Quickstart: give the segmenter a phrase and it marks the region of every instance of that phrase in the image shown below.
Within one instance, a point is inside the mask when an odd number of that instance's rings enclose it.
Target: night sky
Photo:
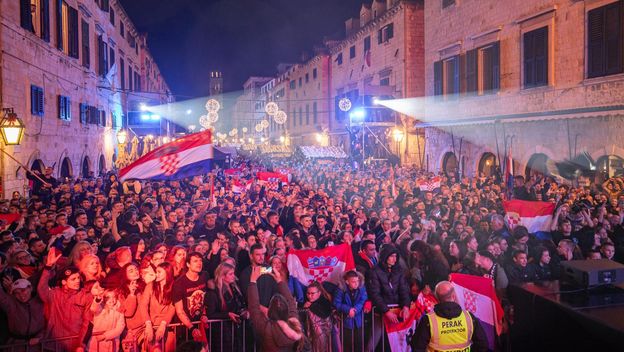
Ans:
[[[139,32],[148,33],[148,46],[177,100],[208,95],[208,77],[211,70],[223,71],[225,92],[242,91],[242,84],[250,76],[275,76],[277,63],[299,61],[303,51],[311,51],[314,45],[319,45],[324,37],[339,38],[344,35],[344,21],[350,17],[358,16],[361,4],[370,0],[151,0],[120,0]]]

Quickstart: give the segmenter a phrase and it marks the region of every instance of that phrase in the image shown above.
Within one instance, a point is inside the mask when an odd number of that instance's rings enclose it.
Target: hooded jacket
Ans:
[[[292,352],[297,344],[304,336],[292,328],[288,323],[299,324],[296,306],[296,302],[289,291],[287,283],[283,281],[277,285],[279,293],[287,299],[289,311],[288,315],[289,322],[279,320],[277,321],[269,319],[260,309],[260,301],[257,283],[250,283],[248,289],[248,303],[251,321],[255,336],[259,339],[260,350],[266,352]]]
[[[373,304],[382,314],[387,312],[389,309],[388,305],[397,305],[400,307],[410,307],[410,302],[409,287],[404,273],[399,264],[399,251],[393,246],[387,245],[382,248],[377,265],[366,272],[366,288],[369,298]],[[388,267],[386,262],[388,257],[393,254],[397,254],[397,263],[392,267]]]
[[[428,315],[423,314],[416,328],[410,344],[413,352],[425,352],[430,341],[431,337],[430,323]],[[484,352],[488,350],[488,340],[479,320],[471,313],[469,313],[473,323],[472,345],[470,349],[471,352]],[[434,308],[435,314],[442,318],[449,319],[458,317],[461,313],[462,309],[460,305],[454,302],[444,302],[437,304]]]

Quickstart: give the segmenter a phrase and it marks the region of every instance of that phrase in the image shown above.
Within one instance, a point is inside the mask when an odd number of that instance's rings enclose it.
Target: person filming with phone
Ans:
[[[249,285],[252,271],[254,268],[258,267],[261,274],[257,281],[257,286],[259,293],[260,305],[261,305],[260,309],[266,313],[268,309],[271,298],[273,295],[278,293],[277,287],[277,283],[272,275],[266,275],[271,273],[272,269],[266,262],[266,249],[261,243],[257,243],[252,245],[249,251],[250,253],[251,266],[244,269],[241,273],[240,280],[241,290],[243,295],[247,296],[247,289]]]

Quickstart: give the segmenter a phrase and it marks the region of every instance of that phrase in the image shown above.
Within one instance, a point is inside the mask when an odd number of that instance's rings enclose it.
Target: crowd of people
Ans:
[[[410,306],[421,291],[430,292],[453,272],[492,277],[500,300],[506,304],[506,288],[510,284],[559,278],[561,261],[606,258],[622,262],[624,255],[624,195],[616,182],[577,188],[543,176],[515,177],[514,189],[507,189],[500,178],[442,175],[439,189],[421,190],[418,182],[437,176],[411,167],[394,167],[382,163],[359,168],[344,162],[321,163],[294,161],[276,163],[241,159],[236,163],[237,174],[218,172],[176,181],[119,181],[114,174],[92,179],[56,181],[51,168],[32,180],[31,193],[27,199],[17,192],[0,205],[3,215],[19,214],[0,225],[0,326],[0,345],[21,346],[22,350],[44,343],[44,348],[68,351],[107,351],[126,350],[173,351],[191,340],[203,341],[215,350],[239,350],[256,346],[263,351],[373,351],[384,343],[381,316],[394,322],[407,318]],[[313,282],[305,288],[289,278],[286,259],[292,249],[317,249],[345,243],[351,247],[356,268],[346,272],[341,286]],[[524,226],[507,227],[501,201],[510,198],[556,202],[551,233],[532,234]],[[290,182],[272,186],[254,179],[258,170],[279,170],[290,174]],[[233,186],[241,182],[246,186],[237,194]],[[418,351],[423,343],[412,345]]]

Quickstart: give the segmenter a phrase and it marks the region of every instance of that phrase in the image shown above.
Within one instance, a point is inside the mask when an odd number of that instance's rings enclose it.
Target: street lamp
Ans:
[[[1,110],[4,112],[4,116],[0,121],[0,131],[5,145],[18,145],[20,144],[24,134],[25,126],[21,119],[18,118],[16,113],[14,112],[13,108],[5,108]]]
[[[119,132],[118,130],[117,136],[116,134],[118,144],[124,145],[126,143],[127,139],[127,132],[124,130],[120,130]]]

